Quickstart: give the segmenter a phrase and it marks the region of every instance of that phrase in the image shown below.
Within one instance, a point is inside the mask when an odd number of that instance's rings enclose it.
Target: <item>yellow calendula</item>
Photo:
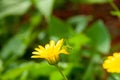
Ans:
[[[106,60],[105,60],[103,64],[103,68],[107,70],[108,72],[115,73],[120,73],[120,53],[114,53],[113,56],[108,56]]]
[[[59,40],[55,45],[55,41],[51,40],[48,45],[47,43],[45,46],[46,47],[44,47],[40,45],[38,46],[39,47],[34,49],[37,50],[31,53],[35,55],[31,56],[31,58],[43,58],[49,62],[49,64],[57,64],[57,63],[59,59],[59,55],[60,53],[67,54],[68,54],[68,53],[65,48],[62,48],[63,43],[63,39]]]

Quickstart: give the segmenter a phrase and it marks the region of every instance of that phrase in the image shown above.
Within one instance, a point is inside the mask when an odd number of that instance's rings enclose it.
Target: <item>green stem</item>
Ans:
[[[108,0],[109,3],[114,10],[119,12],[120,10],[119,9],[113,1],[114,0]],[[120,16],[117,15],[117,16],[119,19],[120,21]]]
[[[58,70],[62,76],[63,76],[64,80],[68,80],[66,76],[65,76],[58,65],[57,63],[56,65],[55,65]]]
[[[111,0],[109,0],[109,3],[115,11],[119,11],[119,10],[115,3]]]

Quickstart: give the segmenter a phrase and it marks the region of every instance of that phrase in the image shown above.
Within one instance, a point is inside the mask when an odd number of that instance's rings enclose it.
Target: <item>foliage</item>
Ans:
[[[56,17],[52,14],[53,10],[59,6],[63,6],[64,5],[66,1],[62,0],[29,0],[10,0],[12,1],[5,0],[1,0],[0,3],[1,4],[0,9],[0,80],[62,80],[62,79],[61,75],[57,72],[57,69],[53,66],[48,65],[44,60],[38,59],[31,59],[32,52],[37,45],[39,44],[43,45],[47,43],[48,41],[52,39],[56,41],[59,39],[64,38],[66,46],[64,47],[68,48],[68,50],[70,54],[68,56],[64,55],[60,55],[61,57],[61,61],[59,64],[63,71],[67,76],[70,80],[102,80],[105,74],[104,70],[103,70],[101,64],[102,66],[103,59],[102,55],[105,55],[109,53],[111,46],[110,47],[111,41],[111,40],[109,32],[104,24],[102,20],[97,20],[89,24],[92,19],[92,16],[78,15],[76,15],[72,16],[65,20],[59,19],[61,18]],[[105,0],[69,0],[69,2],[74,3],[78,2],[82,4],[86,3],[89,4],[93,4],[97,3],[99,4],[106,3],[109,1]],[[115,73],[114,75],[111,74],[108,78],[107,80],[113,80],[112,78],[118,79],[118,77]],[[111,13],[119,16],[119,12],[115,12]]]

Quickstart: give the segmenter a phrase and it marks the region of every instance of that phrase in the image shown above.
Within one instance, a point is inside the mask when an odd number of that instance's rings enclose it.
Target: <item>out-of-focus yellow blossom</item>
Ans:
[[[103,68],[107,70],[108,72],[115,73],[120,73],[120,53],[114,53],[113,56],[108,56],[106,60],[105,60],[103,64]]]
[[[59,59],[59,55],[60,53],[67,54],[68,54],[68,53],[65,48],[62,48],[63,43],[63,39],[59,40],[55,45],[55,41],[51,40],[50,43],[45,45],[45,47],[44,47],[40,45],[38,46],[39,47],[34,49],[37,50],[31,53],[35,55],[31,56],[31,58],[42,58],[46,59],[49,63],[50,64],[57,64],[57,63]]]

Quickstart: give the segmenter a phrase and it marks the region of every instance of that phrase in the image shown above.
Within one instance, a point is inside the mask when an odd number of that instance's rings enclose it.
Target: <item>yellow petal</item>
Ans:
[[[48,49],[49,48],[49,44],[46,44],[45,47],[45,49]]]
[[[41,50],[45,50],[46,49],[42,46],[40,45],[38,46]]]
[[[39,48],[35,48],[36,51],[40,52],[41,50]]]
[[[50,42],[50,46],[53,46],[51,47],[55,46],[55,41],[51,40]]]
[[[103,68],[107,70],[109,72],[114,73],[112,72],[120,73],[120,53],[114,53],[113,56],[108,56],[108,58],[104,61],[103,66]]]
[[[62,51],[61,49],[59,53],[68,54],[70,54],[64,49],[62,49]]]
[[[31,58],[40,58],[40,56],[31,56]]]
[[[39,54],[39,52],[32,52],[32,54]]]
[[[63,44],[63,39],[62,39],[58,41],[55,47],[56,47],[57,50],[59,50]]]

